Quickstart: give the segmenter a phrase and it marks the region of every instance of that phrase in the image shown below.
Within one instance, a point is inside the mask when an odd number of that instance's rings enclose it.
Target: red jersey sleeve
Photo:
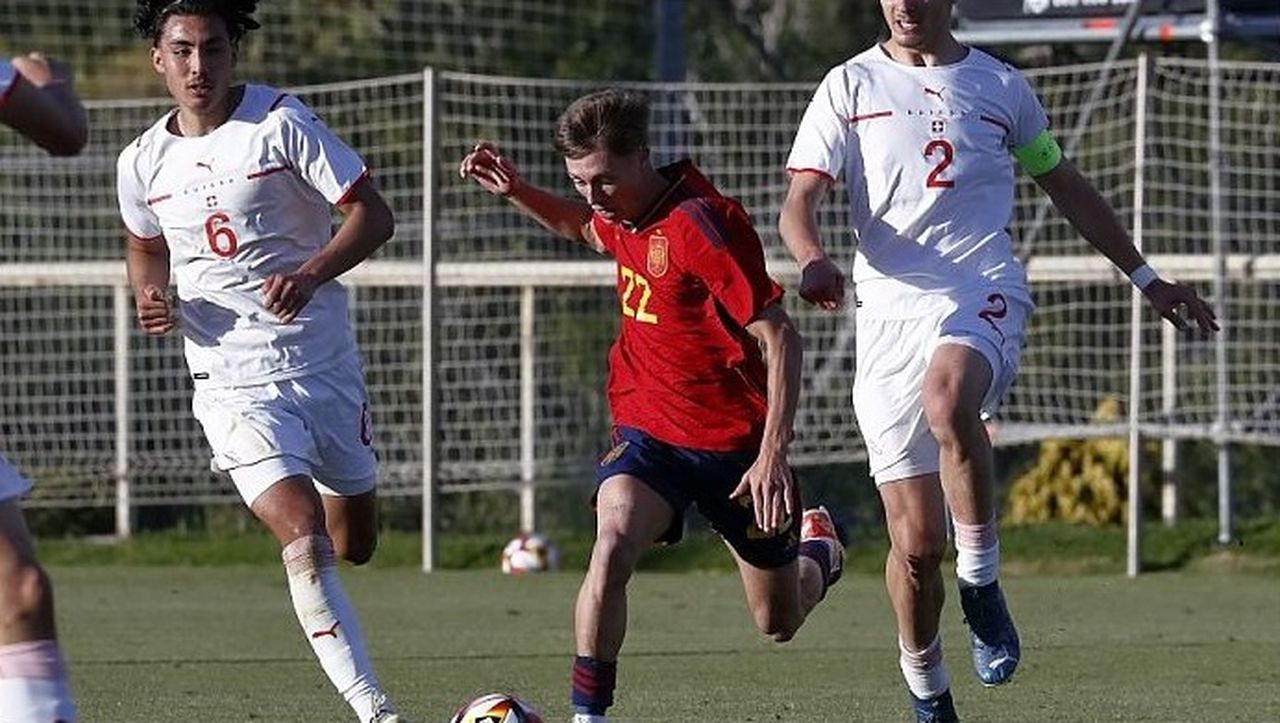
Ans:
[[[784,290],[767,275],[762,244],[747,213],[738,203],[725,199],[693,198],[681,204],[680,209],[686,220],[687,239],[684,245],[686,269],[703,281],[717,302],[737,324],[744,327],[756,318],[763,310],[781,299]]]

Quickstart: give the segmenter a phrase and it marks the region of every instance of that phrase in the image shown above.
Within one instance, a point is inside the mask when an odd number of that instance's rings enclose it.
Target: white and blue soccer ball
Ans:
[[[457,711],[449,723],[543,723],[543,719],[538,712],[529,705],[515,696],[498,693],[491,693],[472,700]]]
[[[503,573],[515,575],[541,572],[557,569],[559,562],[559,554],[557,548],[544,536],[538,533],[523,533],[510,541],[504,548],[501,557],[501,568]]]

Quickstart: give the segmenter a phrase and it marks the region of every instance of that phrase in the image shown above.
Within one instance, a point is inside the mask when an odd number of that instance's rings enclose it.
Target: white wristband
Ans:
[[[1157,273],[1147,264],[1142,264],[1129,274],[1129,278],[1134,286],[1143,291],[1155,281],[1159,278]]]

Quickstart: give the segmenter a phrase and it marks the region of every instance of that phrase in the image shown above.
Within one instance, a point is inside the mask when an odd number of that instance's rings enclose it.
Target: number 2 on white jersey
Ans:
[[[953,146],[947,139],[933,139],[924,147],[924,157],[931,161],[935,151],[941,151],[941,159],[927,176],[926,183],[926,188],[950,188],[955,186],[955,181],[941,178],[942,173],[953,163],[955,151]]]

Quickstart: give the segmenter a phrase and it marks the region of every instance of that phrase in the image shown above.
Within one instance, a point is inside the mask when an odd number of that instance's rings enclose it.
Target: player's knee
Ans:
[[[375,533],[374,535],[362,536],[354,539],[349,537],[340,541],[335,539],[335,551],[339,557],[357,566],[366,564],[371,560],[376,550],[378,541]]]
[[[926,420],[931,431],[940,444],[944,444],[955,437],[960,419],[958,391],[944,382],[926,383],[923,398],[923,404]]]
[[[592,553],[591,568],[599,584],[609,587],[625,586],[630,579],[643,548],[633,540],[624,535],[614,532],[602,532],[597,536]]]
[[[46,618],[51,617],[52,599],[52,587],[46,572],[35,562],[23,562],[5,570],[0,576],[0,628],[11,628],[15,626],[27,627],[45,622]]]
[[[768,610],[756,616],[756,625],[762,633],[770,638],[776,643],[786,643],[793,639],[803,622],[803,617],[796,612],[787,612],[775,610]]]
[[[966,409],[959,398],[958,390],[943,387],[933,394],[926,394],[923,405],[927,422],[931,432],[940,445],[944,447],[962,444],[966,438],[967,433],[982,426],[976,410]]]
[[[919,529],[902,536],[901,540],[895,542],[892,553],[906,569],[911,579],[918,580],[934,574],[939,570],[946,550],[945,534],[941,535],[933,534]]]

